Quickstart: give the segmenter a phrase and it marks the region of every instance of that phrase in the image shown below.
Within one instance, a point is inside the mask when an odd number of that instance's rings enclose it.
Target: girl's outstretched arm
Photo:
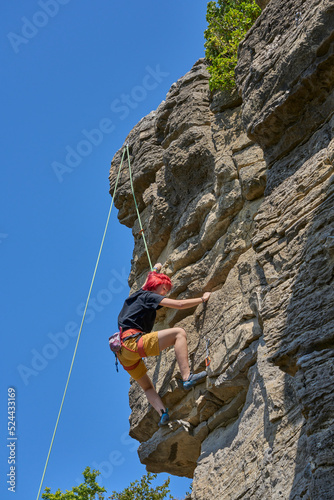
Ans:
[[[178,300],[167,298],[162,299],[160,303],[160,305],[171,308],[178,309],[185,309],[194,307],[199,305],[200,304],[208,301],[211,294],[211,292],[205,292],[202,297],[190,299],[182,299]]]

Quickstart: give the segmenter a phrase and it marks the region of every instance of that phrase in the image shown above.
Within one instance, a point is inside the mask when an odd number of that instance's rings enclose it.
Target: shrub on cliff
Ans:
[[[238,45],[259,15],[261,10],[254,0],[218,0],[216,1],[210,1],[207,6],[207,13],[206,17],[208,26],[204,34],[206,41],[204,46],[206,50],[205,55],[210,64],[208,69],[211,76],[209,83],[211,90],[218,89],[224,89],[231,90],[235,85],[234,69],[237,63],[237,57]]]

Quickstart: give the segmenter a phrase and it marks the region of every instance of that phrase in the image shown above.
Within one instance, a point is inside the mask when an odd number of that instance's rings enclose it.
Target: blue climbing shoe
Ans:
[[[166,425],[169,421],[168,407],[165,412],[162,413],[159,423],[159,427]]]
[[[200,381],[204,379],[207,375],[207,371],[204,371],[194,374],[191,373],[187,380],[185,381],[183,381],[183,388],[187,390],[189,390],[194,386]]]

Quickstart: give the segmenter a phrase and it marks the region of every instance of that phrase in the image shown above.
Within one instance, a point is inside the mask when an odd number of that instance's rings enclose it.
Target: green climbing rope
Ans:
[[[140,227],[140,232],[143,238],[144,243],[151,271],[153,270],[153,269],[150,257],[146,240],[145,235],[142,224],[138,207],[135,195],[133,183],[131,165],[130,160],[129,149],[128,144],[126,144],[127,156],[128,160],[129,172],[131,188],[134,200],[136,210]]]
[[[120,166],[118,172],[113,194],[105,227],[99,251],[94,271],[89,290],[83,315],[72,359],[66,383],[62,399],[51,441],[45,465],[37,496],[37,500],[38,500],[40,495],[43,483],[52,448],[58,426],[64,402],[72,371],[82,330],[83,325],[85,318],[91,293],[97,270],[103,246],[110,218],[112,208],[122,166],[125,153],[126,150],[124,149]]]
[[[133,187],[132,175],[128,145],[125,146],[123,150],[120,166],[118,171],[108,215],[96,263],[87,298],[82,318],[76,343],[69,371],[59,410],[48,453],[41,480],[36,500],[38,500],[40,495],[45,476],[46,471],[54,441],[60,418],[69,383],[72,371],[83,326],[95,278],[107,230],[108,227],[112,209],[121,171],[125,154],[127,152],[130,179],[131,187],[136,209],[141,230],[149,263],[151,270],[153,269],[142,225]]]

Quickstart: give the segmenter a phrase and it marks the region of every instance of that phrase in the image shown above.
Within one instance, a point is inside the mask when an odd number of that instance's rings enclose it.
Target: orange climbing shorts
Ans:
[[[120,362],[133,379],[137,380],[146,374],[147,370],[146,366],[141,356],[138,351],[138,344],[136,338],[132,338],[124,341],[124,345],[121,350],[117,355]],[[142,335],[142,348],[144,349],[146,356],[156,356],[160,353],[158,337],[158,332],[155,331],[150,333]],[[139,330],[127,330],[123,335],[129,335]],[[127,367],[131,367],[137,365],[132,369],[127,369]]]

